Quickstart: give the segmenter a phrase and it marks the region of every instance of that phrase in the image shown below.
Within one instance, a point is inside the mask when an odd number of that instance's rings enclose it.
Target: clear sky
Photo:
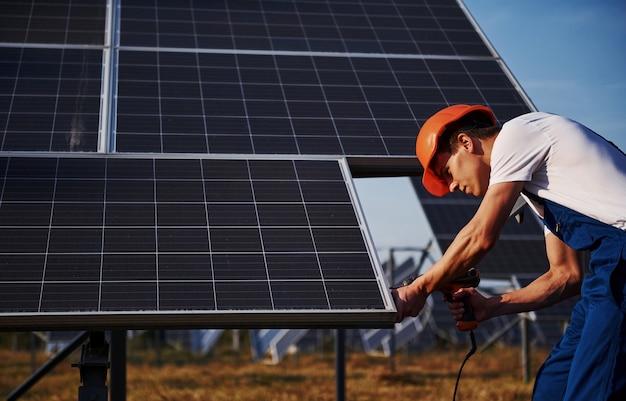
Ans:
[[[579,121],[613,142],[626,152],[626,0],[465,0],[464,4],[538,110],[561,114]],[[387,247],[425,246],[430,236],[424,226],[424,218],[407,178],[388,179],[357,179],[355,183],[367,222],[377,247],[383,253]]]
[[[539,110],[562,114],[579,121],[618,145],[621,149],[626,151],[626,95],[626,0],[513,0],[509,1],[493,0],[463,0],[466,6],[489,40],[535,105]]]

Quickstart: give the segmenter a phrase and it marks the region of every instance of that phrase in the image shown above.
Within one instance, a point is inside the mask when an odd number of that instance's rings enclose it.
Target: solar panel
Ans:
[[[266,361],[276,364],[286,355],[290,348],[296,344],[304,336],[308,333],[308,329],[264,329],[260,330],[250,330],[249,333],[252,351],[253,360],[258,361],[262,361],[267,357]]]
[[[320,155],[413,157],[414,139],[420,122],[449,102],[494,103],[494,97],[502,98],[502,91],[511,95],[507,101],[521,105],[521,99],[515,95],[507,81],[494,84],[494,89],[479,89],[468,70],[475,70],[477,76],[499,67],[496,61],[425,60],[417,58],[385,58],[368,56],[267,54],[160,51],[132,51],[121,48],[119,56],[118,105],[117,109],[116,148],[117,152],[134,152],[148,149],[153,152],[171,152]]]
[[[191,342],[190,349],[192,352],[196,352],[202,355],[207,355],[220,338],[224,330],[220,329],[202,329],[198,330],[190,330],[189,333]]]
[[[284,326],[391,324],[395,311],[370,253],[370,243],[358,212],[353,208],[351,190],[344,177],[345,169],[338,160],[219,159],[132,157],[13,157],[1,157],[2,196],[0,215],[0,328],[45,328],[97,326],[151,327],[186,326],[206,328]]]
[[[489,103],[503,120],[528,110],[526,103],[458,5],[453,1],[413,2],[380,0],[335,2],[303,1],[177,3],[157,2],[155,7],[132,1],[123,1],[120,16],[120,34],[116,151],[127,152],[149,149],[154,152],[183,152],[373,156],[406,158],[402,170],[415,172],[418,167],[413,156],[414,138],[420,124],[431,114],[450,103]]]

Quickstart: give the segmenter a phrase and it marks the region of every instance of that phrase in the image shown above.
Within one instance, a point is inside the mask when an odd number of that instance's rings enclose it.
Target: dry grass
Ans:
[[[278,366],[252,362],[247,351],[235,356],[225,350],[208,357],[199,357],[180,352],[169,351],[163,355],[161,364],[155,363],[154,351],[129,350],[127,368],[127,401],[172,401],[176,400],[233,401],[335,401],[335,383],[334,356],[332,352],[305,354],[287,357]],[[467,349],[422,353],[418,355],[398,355],[395,359],[395,370],[391,371],[389,359],[348,351],[346,358],[346,399],[352,401],[407,400],[452,400],[454,384],[460,364]],[[456,400],[529,400],[532,390],[532,383],[524,383],[521,378],[519,349],[497,348],[473,356],[465,365]],[[73,355],[47,375],[20,399],[27,401],[76,400],[79,383],[79,372],[69,364],[77,361],[79,355]],[[0,350],[0,396],[4,397],[31,374],[30,355],[28,351]],[[531,371],[536,371],[546,352],[534,352]],[[42,363],[48,358],[39,351],[36,363]]]

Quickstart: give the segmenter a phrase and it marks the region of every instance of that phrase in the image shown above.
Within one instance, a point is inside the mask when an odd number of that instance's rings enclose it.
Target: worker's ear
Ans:
[[[466,134],[462,132],[457,136],[457,145],[458,149],[463,149],[467,151],[472,152],[474,149],[474,143],[473,138]]]

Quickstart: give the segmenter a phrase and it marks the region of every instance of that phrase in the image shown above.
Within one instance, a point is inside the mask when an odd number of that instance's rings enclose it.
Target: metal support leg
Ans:
[[[126,352],[127,330],[113,330],[111,333],[111,350],[110,385],[110,396],[112,401],[126,401]]]
[[[389,365],[391,374],[395,374],[395,363],[396,341],[396,332],[395,326],[390,329],[389,352]],[[395,263],[394,250],[392,247],[389,252],[389,257],[387,269],[388,270],[389,282],[392,287],[395,285]]]
[[[78,367],[80,371],[80,375],[81,385],[78,389],[78,401],[108,401],[108,389],[106,385],[107,372],[109,365],[109,345],[106,341],[104,332],[91,332],[89,338],[89,342],[83,345],[80,362],[71,366]]]
[[[345,329],[335,329],[335,349],[336,357],[335,361],[336,379],[336,401],[345,401],[345,382],[346,378],[345,353]]]

